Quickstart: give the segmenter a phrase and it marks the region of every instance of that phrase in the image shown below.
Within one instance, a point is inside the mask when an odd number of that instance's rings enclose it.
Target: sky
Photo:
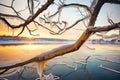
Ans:
[[[120,8],[120,5],[111,4],[107,3],[108,4],[104,4],[98,16],[97,20],[95,24],[95,26],[102,26],[109,25],[109,23],[107,21],[107,14],[115,23],[120,21],[120,15],[119,17],[120,11],[119,12]],[[77,29],[86,29],[80,26],[84,26],[82,25],[84,24],[80,23],[77,25],[73,28],[67,31],[61,35],[52,35],[46,30],[40,27],[38,27],[39,29],[33,34],[37,34],[41,35],[37,37],[41,37],[56,38],[63,38],[74,39],[72,38],[76,39],[79,38],[79,37],[82,33],[83,31]],[[77,10],[76,8],[64,8],[61,13],[60,19],[62,20],[60,21],[65,20],[69,22],[68,26],[69,25],[73,24],[76,20],[77,20],[81,18],[80,14]],[[4,23],[0,21],[0,35],[11,35],[15,34],[14,35],[18,34],[18,31],[19,33],[21,29],[14,30],[14,32],[13,34],[13,30],[9,29],[11,28],[7,29],[9,28]],[[15,4],[14,5],[15,9],[19,11],[20,10],[26,7],[26,1],[28,0],[16,0]],[[93,0],[66,0],[66,3],[77,3],[84,4],[90,6],[90,5],[92,1]],[[40,15],[40,16],[44,16],[42,15],[45,14],[49,12],[51,14],[56,11],[57,7],[56,5],[53,5],[51,6],[45,11],[41,14]],[[13,14],[13,11],[10,9],[5,8],[1,6],[0,7],[0,13],[6,13]],[[29,34],[29,33],[26,29],[22,35],[21,33],[21,36],[34,37],[30,35]],[[10,5],[10,0],[3,0],[1,1],[0,2],[0,3]],[[25,18],[27,18],[29,13],[30,12],[26,11],[21,15]],[[118,34],[118,31],[116,30],[111,31],[113,32],[109,32],[109,36],[111,34]],[[15,19],[13,21],[13,18],[11,22],[12,22],[15,24],[19,22]],[[40,0],[42,5],[43,4],[44,4],[46,0],[44,1],[45,0]],[[28,26],[31,27],[29,28],[33,29],[34,24],[32,24]],[[92,38],[99,38],[96,36],[92,36]],[[52,20],[56,20],[58,16],[57,16]],[[56,0],[55,1],[58,5],[58,0]],[[38,2],[35,2],[35,4],[36,6]],[[45,24],[45,26],[49,26],[47,25]],[[55,27],[51,28],[54,29],[54,28]],[[36,8],[35,11],[37,10]],[[22,3],[22,7],[21,5]]]

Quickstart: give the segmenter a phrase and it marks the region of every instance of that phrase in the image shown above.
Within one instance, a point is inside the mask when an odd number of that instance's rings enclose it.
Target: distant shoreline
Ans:
[[[20,45],[35,44],[73,44],[76,40],[63,39],[49,38],[30,38],[30,39],[26,37],[21,37],[7,36],[0,36],[0,45],[4,46],[11,45]],[[116,45],[120,45],[120,40],[115,40],[117,39],[112,40],[108,40],[98,39],[91,39],[86,42],[89,44],[95,44],[104,45],[102,44],[109,45],[109,44]]]
[[[106,44],[107,46],[107,44],[120,45],[120,40],[115,40],[117,39],[113,40],[105,40],[101,39],[97,40],[98,39],[94,39],[92,40],[88,40],[88,43],[91,44]]]

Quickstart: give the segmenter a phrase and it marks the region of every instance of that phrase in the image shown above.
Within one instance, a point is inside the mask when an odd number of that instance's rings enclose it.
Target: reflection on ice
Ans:
[[[118,73],[120,74],[120,71],[115,70],[111,68],[106,67],[101,64],[99,67],[105,69],[113,72]]]
[[[11,76],[13,80],[40,80],[40,78],[36,79],[38,77],[42,76],[42,80],[78,80],[76,79],[77,77],[80,80],[92,80],[94,79],[90,79],[92,74],[92,77],[94,77],[93,75],[95,74],[94,70],[98,71],[97,70],[99,69],[98,66],[99,65],[107,61],[107,63],[111,63],[112,64],[113,62],[120,63],[120,55],[118,54],[118,55],[112,54],[114,55],[108,55],[108,53],[115,53],[116,51],[116,50],[113,51],[113,47],[109,46],[109,48],[105,46],[105,50],[103,46],[97,48],[97,46],[96,45],[92,46],[90,44],[90,47],[86,46],[82,46],[78,51],[72,53],[57,57],[51,60],[50,59],[46,65],[45,71],[44,69],[45,65],[44,61],[43,63],[39,62],[37,64],[39,63],[39,66],[35,64],[32,63],[32,65],[30,64],[23,66],[20,69],[20,71],[16,70],[12,70],[6,73],[11,73],[8,75],[2,76],[5,77],[4,79],[2,78],[0,78],[0,80],[7,80],[6,78],[10,78],[4,76],[10,76],[11,79]],[[30,45],[15,46],[7,47],[0,47],[0,66],[8,65],[17,63],[35,56],[41,53],[43,53],[50,50],[60,46],[62,45],[34,45],[28,44]],[[120,72],[111,68],[106,68],[106,67],[102,65],[102,67],[101,66],[99,67],[103,68],[107,70],[112,70],[110,71],[118,73]],[[117,47],[117,53],[119,53],[120,51],[120,48]],[[95,52],[95,55],[98,55],[97,58],[94,59],[96,60],[92,59],[97,56],[95,56],[94,55]],[[70,77],[74,75],[76,78]],[[36,65],[38,69],[36,72]],[[94,65],[95,68],[94,69],[92,65]],[[38,76],[37,72],[38,70],[39,74]],[[14,76],[16,77],[18,78],[14,79]],[[18,53],[13,53],[13,52],[17,52]],[[92,71],[94,72],[91,73],[91,71]],[[105,75],[100,74],[103,76]],[[97,80],[96,77],[95,80]],[[100,61],[103,60],[105,61]],[[9,75],[11,74],[12,76]],[[110,51],[111,49],[112,51]],[[98,58],[99,60],[97,60]],[[98,61],[98,63],[96,62]],[[99,76],[98,78],[100,78]],[[103,80],[105,80],[104,78]],[[111,80],[110,78],[109,80]],[[8,55],[9,54],[11,55]],[[105,54],[107,55],[104,55]],[[99,63],[100,62],[102,63]],[[90,72],[90,75],[89,73]],[[109,76],[109,73],[108,74]]]
[[[86,64],[88,63],[88,58],[89,60],[90,56],[86,57],[85,59],[77,61],[75,61],[75,63]]]
[[[110,55],[100,55],[96,57],[97,59],[107,61],[116,63],[120,63],[120,55],[118,55],[112,54],[114,55],[108,54]]]
[[[77,68],[77,65],[74,65],[68,64],[64,62],[58,61],[60,62],[55,63],[61,65],[65,65],[70,68],[73,68],[76,72]]]

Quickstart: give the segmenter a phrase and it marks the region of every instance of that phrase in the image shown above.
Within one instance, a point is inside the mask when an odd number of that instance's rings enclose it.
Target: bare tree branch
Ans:
[[[105,3],[109,2],[112,3],[118,3],[119,5],[119,0],[113,1],[115,0],[97,0],[97,1],[92,11],[88,6],[87,6],[79,4],[74,3],[72,4],[64,4],[60,5],[60,6],[57,12],[50,16],[48,17],[50,18],[54,16],[60,12],[59,10],[65,7],[75,6],[80,7],[82,7],[86,9],[90,14],[90,16],[89,15],[81,19],[76,21],[75,23],[68,27],[66,27],[67,23],[63,22],[64,23],[64,27],[62,30],[57,24],[59,21],[56,23],[54,21],[54,23],[59,29],[58,33],[62,33],[67,30],[71,28],[81,21],[85,20],[86,18],[90,17],[90,18],[88,25],[89,28],[86,29],[75,43],[70,45],[62,46],[58,48],[56,48],[50,51],[46,52],[43,53],[33,58],[26,61],[21,62],[19,63],[15,63],[17,64],[1,67],[0,66],[0,70],[2,70],[4,71],[0,73],[2,74],[8,70],[13,68],[25,65],[29,63],[35,62],[39,62],[48,60],[53,58],[59,56],[75,51],[79,49],[91,35],[92,34],[98,32],[108,31],[113,29],[120,28],[120,22],[112,24],[113,25],[103,26],[102,27],[100,26],[94,27],[96,20],[101,8],[104,4]],[[26,20],[23,19],[23,21],[25,21],[24,23],[17,25],[12,25],[2,16],[6,16],[5,15],[9,17],[9,16],[11,17],[15,17],[15,15],[8,15],[4,14],[0,15],[0,20],[4,21],[9,27],[14,28],[18,28],[22,27],[22,29],[20,33],[17,35],[20,35],[25,29],[26,27],[27,29],[28,30],[30,34],[32,34],[31,31],[27,25],[32,22],[33,22],[42,27],[48,30],[53,33],[55,33],[55,32],[41,24],[36,21],[33,20],[37,17],[38,17],[38,15],[48,8],[53,2],[55,0],[47,0],[47,1],[42,7],[38,9],[36,13],[31,16]],[[22,19],[21,17],[19,18],[19,15],[17,15],[17,11],[16,13],[15,10],[14,11],[16,14],[18,18],[20,19]],[[9,8],[9,6],[4,5],[0,4],[1,5]],[[61,3],[65,3],[63,2],[60,0]],[[12,2],[12,6],[14,1],[14,0]],[[47,22],[50,23],[50,21]],[[46,21],[45,19],[44,21]],[[33,11],[33,8],[32,9]],[[91,26],[93,27],[90,27]]]
[[[119,4],[120,4],[120,0],[107,0],[108,3]]]
[[[73,27],[80,22],[85,20],[86,19],[90,17],[91,16],[87,16],[83,18],[78,20],[73,24],[67,28],[67,30]]]
[[[25,23],[15,26],[9,26],[12,28],[20,28],[22,26],[26,26],[27,25],[35,19],[38,15],[49,7],[49,5],[51,5],[52,4],[54,0],[49,0],[39,9],[38,9],[36,13],[27,20],[26,19]],[[6,21],[2,19],[5,23],[6,23]]]
[[[9,17],[19,19],[25,21],[25,19],[19,16],[15,15],[6,14],[0,13],[0,16],[7,17]]]
[[[23,26],[21,32],[20,30],[19,34],[16,35],[18,36],[23,33],[24,29],[25,31],[25,26]]]
[[[14,25],[11,25],[4,17],[3,19],[0,15],[0,20],[1,20],[7,24],[7,26],[11,27],[12,29]]]
[[[0,4],[2,6],[10,8],[12,7],[4,4]]]
[[[120,22],[112,25],[106,26],[108,27],[104,26],[102,28],[98,26],[99,27],[89,28],[90,31],[95,32],[99,32],[112,30],[116,28],[120,28]]]
[[[76,7],[74,6],[79,7],[85,8],[91,15],[91,11],[89,7],[85,5],[81,4],[74,3],[72,4],[65,4],[61,5],[55,13],[49,16],[49,18],[50,18],[54,16],[60,12],[63,8],[70,7]]]
[[[85,30],[82,35],[77,41],[78,42],[73,43],[75,44],[63,46],[52,50],[41,54],[29,60],[23,62],[8,66],[2,67],[0,67],[0,70],[7,69],[16,68],[14,67],[22,66],[29,63],[35,62],[48,60],[53,58],[59,56],[72,52],[77,50],[83,45],[81,44],[85,44],[83,43],[88,39],[92,32],[93,33],[97,32],[108,31],[116,28],[120,28],[120,21],[119,23],[115,23],[115,24],[102,27],[96,27],[90,28]]]
[[[31,30],[30,30],[28,26],[26,26],[27,30],[28,30],[30,35],[35,36],[39,36],[39,34],[33,34],[31,33],[37,29]]]
[[[1,70],[0,75],[3,74],[9,70],[10,69],[6,69],[2,71]]]
[[[4,18],[0,17],[1,20],[9,26],[7,27],[10,27],[14,29],[14,28],[18,28],[23,27],[21,31],[18,35],[18,36],[24,31],[25,27],[26,26],[33,21],[34,21],[35,18],[41,13],[45,10],[52,4],[54,0],[48,0],[42,7],[38,9],[36,13],[31,16],[26,20],[25,21],[24,23],[17,25],[12,25]],[[12,7],[13,5],[14,0],[13,0],[11,5],[10,8],[12,8],[17,15],[19,17],[20,17],[17,11]],[[1,5],[6,7],[6,5],[2,5],[1,3]],[[8,7],[8,6],[7,5],[7,7]],[[9,14],[9,16],[10,16],[10,15]]]
[[[26,25],[33,21],[39,14],[45,10],[52,4],[54,0],[48,0],[41,8],[37,10],[37,12],[29,19],[23,24],[21,25]]]
[[[30,14],[32,14],[33,16],[34,12],[34,4],[33,0],[27,0],[29,10]]]

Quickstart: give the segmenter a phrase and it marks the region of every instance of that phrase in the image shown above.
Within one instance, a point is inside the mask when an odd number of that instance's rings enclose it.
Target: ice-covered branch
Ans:
[[[3,67],[0,67],[0,70],[5,69],[9,69],[14,68],[19,66],[23,66],[24,65],[32,62],[45,61],[53,58],[59,56],[72,52],[77,50],[83,45],[81,44],[85,44],[83,43],[88,39],[91,34],[92,33],[106,31],[112,30],[110,29],[120,28],[120,22],[118,23],[113,24],[115,25],[111,25],[103,27],[97,27],[85,30],[82,35],[77,41],[78,42],[73,43],[75,44],[70,45],[62,46],[58,48],[52,50],[41,54],[31,59],[24,62],[18,63],[14,65],[7,66]]]
[[[120,0],[107,0],[108,3],[119,4],[120,4]]]
[[[97,26],[93,28],[89,28],[90,31],[95,32],[99,32],[108,31],[116,28],[120,28],[120,22],[116,23],[112,25],[104,26],[103,27]]]
[[[74,44],[70,45],[63,46],[59,47],[47,52],[45,52],[31,59],[20,63],[15,63],[17,64],[1,67],[0,66],[0,70],[6,70],[4,69],[8,70],[16,67],[25,65],[29,63],[36,62],[40,62],[48,60],[53,58],[59,56],[75,51],[79,49],[91,35],[92,34],[96,32],[108,31],[116,28],[120,28],[120,22],[116,23],[112,24],[114,25],[109,25],[101,27],[97,26],[98,27],[94,27],[94,25],[96,21],[98,15],[100,11],[100,10],[104,3],[106,3],[106,0],[98,0],[95,6],[94,7],[94,8],[90,16],[90,19],[88,23],[88,27],[91,26],[93,27],[91,27],[86,29]],[[23,28],[24,28],[30,23],[42,12],[48,8],[48,6],[50,6],[53,2],[55,0],[48,0],[37,12],[25,21],[26,22],[17,26],[12,26],[11,27],[15,28],[13,27],[18,27],[16,28],[23,26]],[[34,22],[37,24],[41,26],[50,31],[53,31],[48,28],[42,25],[37,22]],[[0,16],[1,20],[3,20],[7,25],[7,21],[5,20],[1,17]],[[71,4],[71,6],[75,6],[75,4]],[[67,7],[69,6],[67,5],[63,5]],[[87,9],[88,9],[89,12],[89,8],[85,7]],[[8,22],[8,26],[10,26],[9,23]],[[23,32],[25,30],[23,29],[22,29]],[[76,24],[78,23],[77,21]]]
[[[8,27],[10,27],[14,29],[14,28],[20,28],[20,27],[23,27],[22,30],[18,35],[20,35],[24,30],[23,30],[25,28],[25,26],[27,26],[30,23],[35,20],[34,20],[41,13],[45,10],[53,3],[54,0],[49,0],[41,8],[38,9],[37,12],[31,16],[29,16],[29,18],[27,20],[24,21],[25,22],[17,25],[13,25],[9,23],[7,20],[8,20],[2,17],[0,17],[0,20],[1,20],[8,25]],[[15,12],[17,17],[16,18],[18,18],[18,17],[21,18],[21,17],[18,15],[18,12],[12,7],[13,5],[14,0],[12,1],[11,6],[3,5],[1,3],[0,5],[5,6],[6,7],[12,8],[14,12]],[[0,16],[1,16],[1,15]],[[5,15],[4,15],[5,16]],[[7,15],[8,16],[8,15]],[[12,17],[12,16],[11,16]],[[15,17],[15,16],[14,17]]]
[[[85,9],[86,10],[91,14],[91,11],[89,7],[85,5],[81,4],[73,3],[71,4],[64,4],[58,7],[58,10],[53,14],[49,16],[50,18],[58,14],[59,12],[60,14],[60,12],[63,8],[72,7],[81,7]]]

